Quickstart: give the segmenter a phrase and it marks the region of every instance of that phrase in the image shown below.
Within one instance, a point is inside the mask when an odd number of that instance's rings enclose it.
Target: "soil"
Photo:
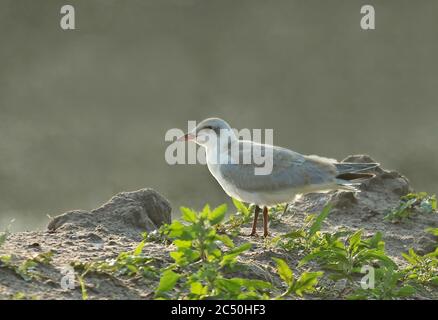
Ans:
[[[5,242],[0,248],[0,256],[12,254],[12,261],[16,264],[44,252],[53,251],[53,260],[47,265],[38,265],[39,278],[27,281],[11,268],[0,267],[0,299],[10,299],[16,297],[31,299],[82,299],[81,290],[77,284],[74,289],[63,289],[60,284],[63,276],[62,270],[73,261],[87,262],[116,258],[119,253],[134,249],[142,238],[142,232],[154,230],[164,223],[170,223],[171,209],[169,202],[156,192],[150,189],[143,189],[137,191],[118,194],[101,207],[90,212],[79,210],[65,213],[52,219],[46,231],[21,232],[10,234]],[[290,204],[286,213],[277,217],[270,225],[270,237],[274,237],[291,231],[301,227],[307,215],[320,212],[327,203],[332,202],[332,211],[324,223],[323,230],[334,231],[347,228],[352,230],[363,229],[366,236],[381,231],[384,236],[386,252],[401,266],[404,262],[400,254],[413,247],[420,254],[434,251],[438,240],[424,230],[429,227],[438,227],[438,213],[418,214],[400,223],[392,223],[384,220],[384,216],[393,208],[399,204],[401,196],[413,191],[407,178],[397,172],[376,168],[375,172],[376,176],[360,185],[360,192],[340,191],[305,195]],[[241,234],[232,240],[237,244],[248,242],[253,244],[252,249],[242,255],[241,262],[247,265],[250,270],[246,277],[258,278],[274,282],[279,282],[273,269],[271,257],[280,257],[286,260],[293,269],[302,257],[298,253],[292,254],[268,245],[263,237],[248,237],[250,224],[241,229]],[[89,299],[152,299],[155,284],[147,283],[138,278],[120,277],[92,273],[87,275],[86,282]],[[142,251],[164,264],[170,262],[169,253],[173,248],[158,242],[148,242]],[[361,155],[349,157],[343,161],[356,162],[375,162],[370,157]],[[438,298],[437,291],[425,294],[413,298],[429,299]],[[343,288],[334,288],[327,298],[334,299],[338,298],[336,292]],[[261,220],[258,232],[261,234]]]

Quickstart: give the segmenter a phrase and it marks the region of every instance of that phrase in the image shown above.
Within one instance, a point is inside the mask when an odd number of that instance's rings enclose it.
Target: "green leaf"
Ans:
[[[88,300],[88,294],[86,289],[86,285],[84,280],[82,276],[77,276],[81,289],[82,300]]]
[[[140,255],[142,252],[143,248],[145,245],[145,241],[141,241],[135,249],[133,253],[136,256]]]
[[[192,282],[190,285],[190,291],[191,293],[199,296],[206,295],[207,293],[208,288],[203,286],[202,283],[198,282]]]
[[[277,271],[282,280],[285,281],[288,286],[292,285],[294,278],[292,270],[289,267],[284,260],[277,258],[271,258],[276,262],[277,266]]]
[[[251,243],[246,243],[236,248],[231,250],[225,254],[222,258],[222,260],[220,263],[221,266],[229,265],[234,263],[237,256],[243,252],[250,249],[251,247]]]
[[[190,209],[185,207],[181,207],[180,210],[182,214],[182,219],[188,222],[195,223],[197,222],[197,217],[196,212]]]
[[[0,262],[5,263],[3,264],[8,264],[10,263],[12,259],[12,255],[2,255],[4,256],[0,256]]]
[[[403,258],[408,262],[413,265],[421,261],[420,257],[417,255],[413,249],[414,248],[410,248],[408,252],[408,254],[404,253],[402,253]]]
[[[327,250],[321,250],[319,251],[315,251],[307,255],[302,259],[300,261],[298,265],[298,267],[301,267],[309,262],[309,261],[317,259],[322,258],[328,257],[335,256],[335,252],[333,251],[334,252]],[[338,260],[340,258],[339,254],[338,256]]]
[[[207,204],[206,204],[200,214],[201,218],[203,219],[207,219],[210,213],[211,213],[210,206]]]
[[[318,282],[318,278],[322,276],[324,272],[304,272],[299,278],[296,283],[295,286],[295,293],[301,297],[303,293],[309,293],[314,291],[316,286]]]
[[[173,241],[173,244],[179,248],[190,248],[192,245],[192,241],[190,240],[181,240],[177,239]]]
[[[331,205],[329,204],[325,206],[322,211],[319,215],[315,220],[311,226],[309,230],[309,235],[311,236],[321,229],[322,222],[326,219],[329,214],[331,210]]]
[[[164,271],[160,279],[158,287],[156,291],[157,294],[172,290],[175,286],[180,277],[180,275],[176,273],[171,270],[168,270]]]
[[[305,232],[303,230],[299,229],[300,230],[296,230],[283,235],[282,237],[285,238],[294,239],[305,238],[306,236]]]
[[[224,278],[220,278],[216,280],[216,285],[232,293],[240,293],[242,285],[240,279],[236,278],[228,279]]]
[[[234,249],[226,253],[228,254],[239,254],[250,249],[252,247],[251,243],[245,243],[240,246]]]
[[[438,228],[427,228],[425,231],[432,234],[433,235],[438,237]]]
[[[431,197],[429,201],[431,205],[432,209],[432,210],[436,211],[437,209],[437,200],[435,195]]]
[[[231,293],[240,294],[242,290],[242,287],[246,288],[250,290],[257,290],[268,289],[272,287],[271,283],[264,281],[255,279],[237,278],[220,278],[216,280],[216,284]]]
[[[249,215],[249,209],[240,201],[234,198],[232,198],[232,201],[237,210],[245,216]]]
[[[399,297],[405,297],[410,296],[416,293],[416,289],[413,287],[409,285],[406,285],[400,289],[397,293],[396,295]]]
[[[222,204],[216,208],[208,214],[208,220],[209,220],[211,225],[215,225],[221,222],[224,218],[227,211],[227,206],[226,204]]]
[[[369,248],[374,248],[382,250],[384,249],[384,243],[382,240],[383,236],[382,232],[378,231],[375,235],[366,242],[368,244]]]
[[[359,249],[359,245],[361,241],[362,233],[363,232],[361,228],[360,230],[356,231],[354,234],[349,237],[349,247],[350,251],[354,253],[355,252]]]
[[[369,259],[371,258],[379,260],[381,262],[388,268],[396,269],[397,268],[397,264],[389,257],[384,253],[379,250],[375,249],[367,249],[369,250],[364,250],[363,253],[360,253],[361,256]]]
[[[240,279],[241,283],[241,285],[249,289],[257,289],[255,290],[262,289],[268,289],[272,287],[272,284],[268,282],[262,280],[254,279],[238,278],[236,279]]]
[[[177,264],[181,264],[179,263],[183,262],[184,257],[184,253],[180,251],[174,251],[169,253],[170,257],[174,259]]]
[[[216,235],[215,238],[220,241],[226,246],[229,248],[233,248],[234,246],[234,244],[232,240],[226,235]]]
[[[187,261],[191,262],[199,260],[200,256],[201,255],[199,251],[192,250],[191,248],[181,248],[182,251],[184,255],[187,260]]]
[[[181,237],[184,231],[185,227],[180,221],[176,220],[174,220],[169,226],[168,228],[169,232],[169,237],[172,238],[177,238]]]
[[[130,272],[131,270],[131,274],[136,274],[138,273],[138,269],[135,265],[129,264],[125,266],[129,269]]]

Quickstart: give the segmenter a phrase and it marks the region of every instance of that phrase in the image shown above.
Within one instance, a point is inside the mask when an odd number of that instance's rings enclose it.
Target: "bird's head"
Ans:
[[[225,121],[219,118],[209,118],[202,121],[197,125],[195,129],[178,139],[178,140],[183,141],[193,141],[200,145],[204,147],[208,147],[217,146],[217,144],[228,143],[228,141],[234,137],[234,133],[231,128],[229,124]]]

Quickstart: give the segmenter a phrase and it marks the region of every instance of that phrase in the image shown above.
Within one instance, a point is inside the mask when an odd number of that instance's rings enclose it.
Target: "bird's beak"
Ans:
[[[188,133],[178,138],[177,141],[191,141],[195,140],[196,136],[190,133]]]

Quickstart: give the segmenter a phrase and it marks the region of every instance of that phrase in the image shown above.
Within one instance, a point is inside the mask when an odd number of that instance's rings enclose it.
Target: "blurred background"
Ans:
[[[14,217],[13,230],[42,229],[48,222],[47,214],[54,215],[73,209],[93,209],[118,192],[151,186],[170,199],[175,213],[180,205],[200,208],[205,202],[215,206],[229,200],[203,165],[168,165],[164,159],[166,131],[171,128],[186,129],[187,121],[219,115],[236,128],[274,128],[274,143],[307,154],[316,154],[341,159],[351,154],[367,153],[386,168],[397,170],[407,176],[417,191],[438,192],[438,124],[438,0],[365,1],[376,8],[376,31],[362,31],[359,25],[363,1],[287,0],[80,0],[70,1],[0,0],[0,230]],[[74,4],[76,11],[76,31],[64,31],[59,27],[60,9],[63,4]]]

